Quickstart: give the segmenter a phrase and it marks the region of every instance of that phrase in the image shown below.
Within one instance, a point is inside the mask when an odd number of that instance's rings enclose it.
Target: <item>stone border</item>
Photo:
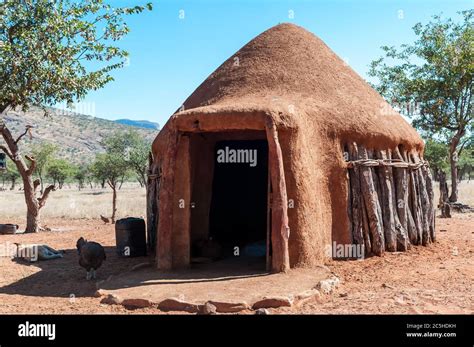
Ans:
[[[164,312],[184,312],[198,314],[196,313],[206,312],[207,307],[212,307],[218,313],[237,313],[245,311],[258,311],[264,309],[284,307],[292,307],[314,299],[321,300],[323,296],[331,294],[341,283],[340,279],[333,275],[331,278],[321,281],[311,289],[302,292],[295,295],[284,296],[264,297],[250,304],[244,301],[234,301],[230,302],[209,300],[203,304],[199,304],[183,300],[175,297],[167,298],[159,302],[153,302],[147,299],[137,298],[133,298],[123,299],[102,289],[96,291],[95,296],[101,299],[100,304],[121,305],[128,309],[136,309],[152,307],[156,308]]]

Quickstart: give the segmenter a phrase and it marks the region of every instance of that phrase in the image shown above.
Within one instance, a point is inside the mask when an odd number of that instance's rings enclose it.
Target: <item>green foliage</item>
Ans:
[[[74,167],[67,161],[63,159],[56,159],[51,161],[47,168],[47,176],[52,180],[54,185],[58,184],[61,189],[64,183],[68,178],[73,176],[74,171]]]
[[[72,176],[77,182],[80,190],[83,188],[85,183],[87,182],[91,182],[93,178],[92,165],[90,164],[82,164],[78,165],[74,165],[73,168]]]
[[[0,175],[5,179],[11,182],[11,189],[14,189],[14,187],[16,183],[20,178],[21,177],[14,163],[8,158],[6,159],[6,163],[7,169],[4,171],[0,171]]]
[[[430,140],[426,141],[425,147],[424,158],[428,160],[430,164],[431,168],[448,173],[449,170],[448,147],[446,144],[430,139]]]
[[[457,167],[459,168],[461,175],[460,173],[461,178],[466,172],[470,177],[470,172],[474,170],[474,141],[471,141],[471,142],[467,144],[461,152],[461,154],[457,163]]]
[[[127,58],[128,53],[114,44],[131,31],[123,18],[127,15],[139,13],[146,9],[151,10],[152,5],[128,7],[113,7],[102,0],[37,0],[33,1],[3,0],[0,5],[0,76],[2,82],[0,86],[0,113],[9,108],[19,107],[25,110],[32,105],[53,105],[64,101],[70,103],[85,96],[88,91],[101,88],[113,79],[109,72],[123,66]],[[92,62],[100,63],[99,68],[95,70],[88,69]]]
[[[35,172],[39,177],[42,181],[44,176],[45,170],[46,172],[48,166],[51,162],[53,160],[54,156],[58,149],[55,145],[48,143],[44,144],[38,144],[32,148],[31,152],[36,161],[36,167]]]
[[[151,146],[151,142],[145,139],[135,130],[122,131],[124,132],[117,131],[105,139],[104,143],[107,153],[115,153],[122,156],[123,161],[127,168],[127,171],[133,171],[136,175],[139,182],[142,186],[146,184],[146,172],[148,168],[148,157]]]
[[[121,153],[113,152],[106,152],[108,153],[103,153],[96,156],[96,159],[92,167],[92,171],[97,180],[107,182],[112,188],[116,187],[121,178],[125,176],[128,170],[128,167]]]
[[[474,10],[462,11],[463,21],[455,24],[451,19],[442,20],[440,16],[434,16],[433,21],[423,26],[420,22],[412,28],[419,38],[411,45],[405,44],[398,50],[394,47],[384,46],[385,58],[380,58],[371,63],[369,75],[378,78],[378,84],[374,87],[390,102],[398,106],[401,112],[413,118],[413,125],[427,135],[437,134],[449,141],[455,135],[460,139],[473,129],[473,102],[472,95],[474,64]]]

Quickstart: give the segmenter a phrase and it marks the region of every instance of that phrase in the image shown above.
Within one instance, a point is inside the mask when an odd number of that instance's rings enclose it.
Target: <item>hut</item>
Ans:
[[[267,269],[277,273],[291,268],[316,266],[335,253],[327,253],[335,245],[361,245],[365,256],[380,255],[386,251],[404,251],[412,245],[425,244],[434,241],[434,211],[431,175],[423,156],[424,142],[408,122],[326,45],[315,35],[293,24],[280,24],[260,34],[228,59],[203,82],[171,117],[153,142],[149,170],[147,196],[148,243],[156,252],[157,267],[162,270],[190,266],[196,242],[212,239],[224,247],[233,246],[234,251],[250,245],[263,244]],[[252,162],[252,153],[256,153],[257,160]]]

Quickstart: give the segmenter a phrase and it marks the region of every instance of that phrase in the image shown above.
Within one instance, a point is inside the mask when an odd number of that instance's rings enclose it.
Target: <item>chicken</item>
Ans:
[[[86,269],[87,273],[86,278],[88,280],[96,278],[96,270],[101,266],[103,261],[106,260],[106,255],[103,246],[96,242],[88,241],[81,237],[76,244],[79,256],[79,265]]]
[[[110,223],[110,219],[101,215],[100,216],[101,220],[105,223],[103,224],[107,224]]]

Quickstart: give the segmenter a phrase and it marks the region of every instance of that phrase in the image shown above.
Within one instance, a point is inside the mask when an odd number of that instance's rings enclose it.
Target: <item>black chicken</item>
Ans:
[[[87,273],[86,278],[88,280],[96,278],[96,270],[101,266],[103,261],[107,258],[103,246],[96,242],[90,242],[81,237],[76,244],[79,256],[79,265],[86,269]]]

